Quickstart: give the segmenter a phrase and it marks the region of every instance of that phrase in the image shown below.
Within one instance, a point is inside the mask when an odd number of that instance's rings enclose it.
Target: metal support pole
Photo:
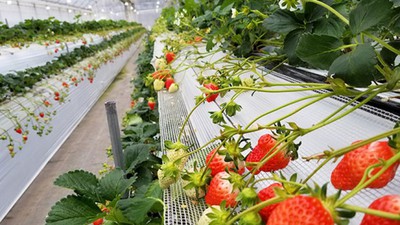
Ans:
[[[124,171],[125,171],[125,167],[123,159],[122,146],[121,141],[119,124],[116,107],[116,102],[114,101],[107,101],[105,104],[106,111],[109,130],[111,141],[112,149],[114,160],[115,166],[116,168],[120,168]]]

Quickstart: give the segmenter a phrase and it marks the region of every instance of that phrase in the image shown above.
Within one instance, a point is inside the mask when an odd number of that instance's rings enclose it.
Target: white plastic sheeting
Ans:
[[[338,121],[328,125],[316,131],[301,137],[302,144],[299,151],[299,159],[290,163],[288,167],[280,171],[287,177],[294,173],[298,173],[298,179],[303,179],[317,167],[319,162],[315,161],[307,162],[300,157],[313,155],[329,148],[338,149],[349,145],[356,140],[365,139],[392,129],[395,121],[400,120],[399,116],[368,106],[354,112]],[[245,126],[254,118],[259,115],[293,100],[315,93],[311,91],[304,92],[275,93],[256,93],[246,92],[234,101],[243,107],[242,111],[232,118],[228,125],[238,125]],[[233,93],[228,93],[224,98],[218,97],[216,103],[206,103],[202,105],[192,114],[190,121],[200,145],[207,143],[211,138],[218,136],[221,128],[211,122],[209,111],[219,110],[219,105],[229,100]],[[281,122],[296,122],[298,126],[306,128],[319,121],[342,106],[344,102],[331,98],[318,102]],[[180,93],[183,97],[186,107],[189,113],[194,105],[194,98],[201,94],[196,78],[200,75],[206,76],[216,71],[207,70],[202,73],[197,69],[189,69],[175,75],[175,79],[180,85]],[[346,203],[366,207],[378,197],[389,194],[399,194],[400,186],[400,173],[383,189],[364,189]],[[328,191],[330,195],[336,191],[330,183],[330,175],[337,163],[329,163],[317,172],[309,183],[315,182],[321,185],[328,183]],[[198,214],[191,211],[182,209],[179,199],[168,199],[166,210],[179,209],[179,213],[173,214],[183,218],[190,224],[198,219],[190,217]],[[260,119],[257,123],[265,124],[290,112],[300,105],[296,104],[278,111]],[[223,52],[203,59],[194,62],[194,57],[186,60],[185,65],[201,64],[205,62],[213,62],[217,59],[226,56]],[[271,82],[287,82],[285,75],[274,73],[265,77]],[[250,138],[253,148],[257,143],[258,138],[268,131],[261,131],[245,135],[246,138]],[[163,43],[159,39],[155,45],[154,57],[162,56]],[[363,214],[359,213],[351,220],[350,224],[355,225],[360,224]],[[172,65],[178,65],[191,49],[186,49]],[[260,173],[257,178],[267,178],[270,173]],[[260,182],[256,187],[261,188],[267,186],[268,182]],[[166,224],[175,223],[169,220]],[[203,46],[201,51],[206,52]],[[222,67],[223,63],[216,66]],[[348,192],[344,191],[342,196]],[[202,210],[203,206],[197,209]],[[201,161],[205,159],[197,159]]]
[[[54,127],[50,135],[39,137],[32,130],[28,142],[24,146],[23,150],[19,151],[16,148],[17,153],[15,157],[11,158],[6,150],[7,148],[7,143],[1,143],[0,150],[0,182],[0,221],[4,218],[7,213],[39,173],[46,164],[57,151],[62,144],[111,83],[115,77],[138,48],[137,44],[133,44],[128,51],[124,52],[121,56],[115,58],[113,63],[109,63],[98,68],[94,82],[91,84],[87,81],[81,82],[78,87],[71,86],[68,98],[64,104],[59,104],[53,101],[53,106],[57,111],[57,115],[53,117],[52,124]],[[106,115],[104,115],[104,121],[106,124]],[[76,150],[80,151],[79,145]]]

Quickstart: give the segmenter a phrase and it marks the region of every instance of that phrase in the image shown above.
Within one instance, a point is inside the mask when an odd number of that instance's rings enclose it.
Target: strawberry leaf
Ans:
[[[391,13],[391,9],[393,4],[388,0],[376,0],[372,1],[368,0],[362,0],[355,9],[350,12],[350,16],[349,20],[350,24],[350,29],[354,35],[358,34],[380,23],[388,17]]]
[[[46,220],[46,225],[60,225],[83,224],[87,224],[96,219],[98,214],[102,213],[98,206],[93,201],[83,197],[70,195],[62,199],[53,206],[50,211]]]
[[[98,186],[98,182],[99,182],[95,175],[89,172],[81,170],[76,170],[60,175],[54,182],[54,184],[58,186],[71,189],[75,191],[78,195],[82,195],[91,199],[95,200],[99,200],[96,193],[96,187]]]
[[[364,87],[370,85],[371,81],[375,80],[374,76],[372,75],[376,67],[374,67],[377,63],[376,54],[373,47],[368,44],[364,44],[357,46],[354,50],[339,57],[333,62],[329,69],[329,73],[334,75],[335,78],[340,78],[350,85],[358,87]]]
[[[296,51],[297,56],[302,60],[317,68],[324,69],[328,69],[337,57],[341,55],[340,49],[343,44],[342,41],[334,37],[323,35],[307,34],[303,34],[300,39]]]
[[[124,174],[122,170],[120,169],[115,169],[100,179],[99,184],[98,191],[103,198],[107,200],[112,200],[120,195],[124,194],[127,190],[136,180],[136,176],[126,179],[124,178]]]
[[[121,210],[124,216],[129,220],[135,224],[148,224],[145,222],[150,219],[148,215],[149,212],[156,211],[163,207],[162,201],[159,199],[147,197],[145,198],[139,198],[135,197],[137,198],[125,199],[121,200],[117,203],[117,207]]]

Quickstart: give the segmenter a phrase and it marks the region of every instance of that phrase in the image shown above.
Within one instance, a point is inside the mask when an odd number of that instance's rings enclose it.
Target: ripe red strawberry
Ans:
[[[400,195],[386,195],[373,201],[371,205],[368,207],[371,209],[379,210],[396,214],[400,214]],[[388,219],[368,214],[365,214],[365,215],[360,225],[400,225],[400,221],[396,220]]]
[[[210,165],[209,163],[209,168],[212,170],[211,174],[213,177],[220,172],[226,171],[224,170],[227,169],[230,171],[232,171],[236,170],[239,174],[243,174],[244,172],[244,162],[238,160],[238,167],[237,169],[233,161],[227,162],[224,160],[225,156],[220,154],[217,152],[213,158],[212,159],[211,158],[217,149],[215,147],[206,157],[206,164],[211,160]]]
[[[240,175],[236,173],[232,172],[230,174],[224,171],[217,174],[214,177],[211,181],[206,194],[205,199],[206,204],[211,205],[220,205],[222,201],[226,200],[226,207],[233,207],[236,203],[236,198],[240,192],[236,183],[240,183],[242,179]]]
[[[171,77],[170,77],[166,79],[165,83],[165,87],[168,91],[169,89],[171,85],[171,84],[175,83],[173,78]]]
[[[175,54],[172,52],[167,52],[165,55],[167,63],[168,64],[170,64],[175,58]]]
[[[283,187],[281,183],[274,183],[259,191],[258,196],[261,201],[265,201],[275,197],[274,187],[275,188],[280,188],[282,189]],[[259,213],[261,216],[264,222],[267,222],[268,220],[268,219],[273,211],[279,204],[280,203],[276,203],[265,207],[259,211]]]
[[[296,225],[330,225],[334,225],[334,221],[332,216],[319,199],[314,197],[299,195],[288,199],[278,204],[270,216],[268,220],[267,225]]]
[[[136,102],[133,100],[131,100],[130,105],[131,109],[132,108],[135,106]]]
[[[197,42],[201,42],[203,38],[200,36],[195,36],[194,41]]]
[[[274,171],[285,168],[290,162],[291,158],[286,149],[282,149],[278,150],[278,147],[273,150],[270,149],[275,145],[276,141],[269,133],[265,135],[261,136],[258,142],[258,145],[254,147],[254,148],[249,154],[246,159],[246,163],[257,163],[261,161],[268,153],[268,155],[273,154],[276,150],[280,151],[271,158],[263,165],[262,165],[260,169],[255,172],[257,175],[260,171],[269,172]],[[254,166],[249,164],[247,167],[248,170],[252,170]]]
[[[63,82],[62,85],[63,87],[68,88],[69,86],[69,84],[65,82]]]
[[[154,110],[155,106],[156,102],[155,104],[154,98],[149,98],[148,103],[149,108],[152,110]]]
[[[57,101],[61,100],[60,99],[60,97],[58,96],[54,96],[54,100]]]
[[[22,134],[22,128],[21,127],[17,127],[16,129],[15,127],[15,131],[19,134]]]
[[[45,115],[44,112],[40,112],[39,115],[42,119]]]
[[[58,53],[59,49],[57,48],[53,51],[56,53]]]
[[[354,188],[361,180],[365,172],[368,167],[375,164],[380,163],[381,160],[388,160],[396,154],[394,150],[389,146],[387,141],[377,141],[363,146],[345,154],[343,158],[336,167],[333,171],[331,175],[331,180],[334,187],[338,189],[346,190],[350,190]],[[377,179],[370,184],[367,188],[381,188],[385,186],[394,178],[397,169],[400,163],[398,162],[394,164],[387,170]],[[383,167],[377,167],[372,170],[371,175],[372,176],[378,172]]]
[[[55,97],[56,96],[60,96],[60,94],[57,90],[56,92],[54,92]]]
[[[44,100],[43,104],[47,107],[51,105],[51,104],[48,100]]]
[[[102,225],[103,223],[103,218],[100,218],[96,220],[93,222],[93,225]]]
[[[212,83],[206,83],[208,84],[203,84],[204,87],[210,90],[219,90],[219,88],[216,84]],[[207,102],[211,102],[213,101],[217,98],[219,94],[217,93],[215,94],[206,94],[206,100]]]
[[[61,41],[57,39],[55,42],[57,44],[61,43],[59,42]]]

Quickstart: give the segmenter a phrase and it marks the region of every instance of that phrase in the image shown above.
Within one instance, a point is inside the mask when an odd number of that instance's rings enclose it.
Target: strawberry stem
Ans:
[[[367,214],[373,215],[376,216],[393,220],[400,220],[400,214],[397,214],[374,209],[366,208],[361,207],[352,205],[344,204],[337,208],[340,208],[345,209],[357,212],[361,212]]]
[[[190,117],[193,113],[206,99],[207,98],[204,98],[200,101],[196,104],[196,105],[190,112],[185,119],[183,124],[182,125],[182,126],[179,133],[178,138],[177,138],[180,143],[181,139],[181,138],[186,125]]]

